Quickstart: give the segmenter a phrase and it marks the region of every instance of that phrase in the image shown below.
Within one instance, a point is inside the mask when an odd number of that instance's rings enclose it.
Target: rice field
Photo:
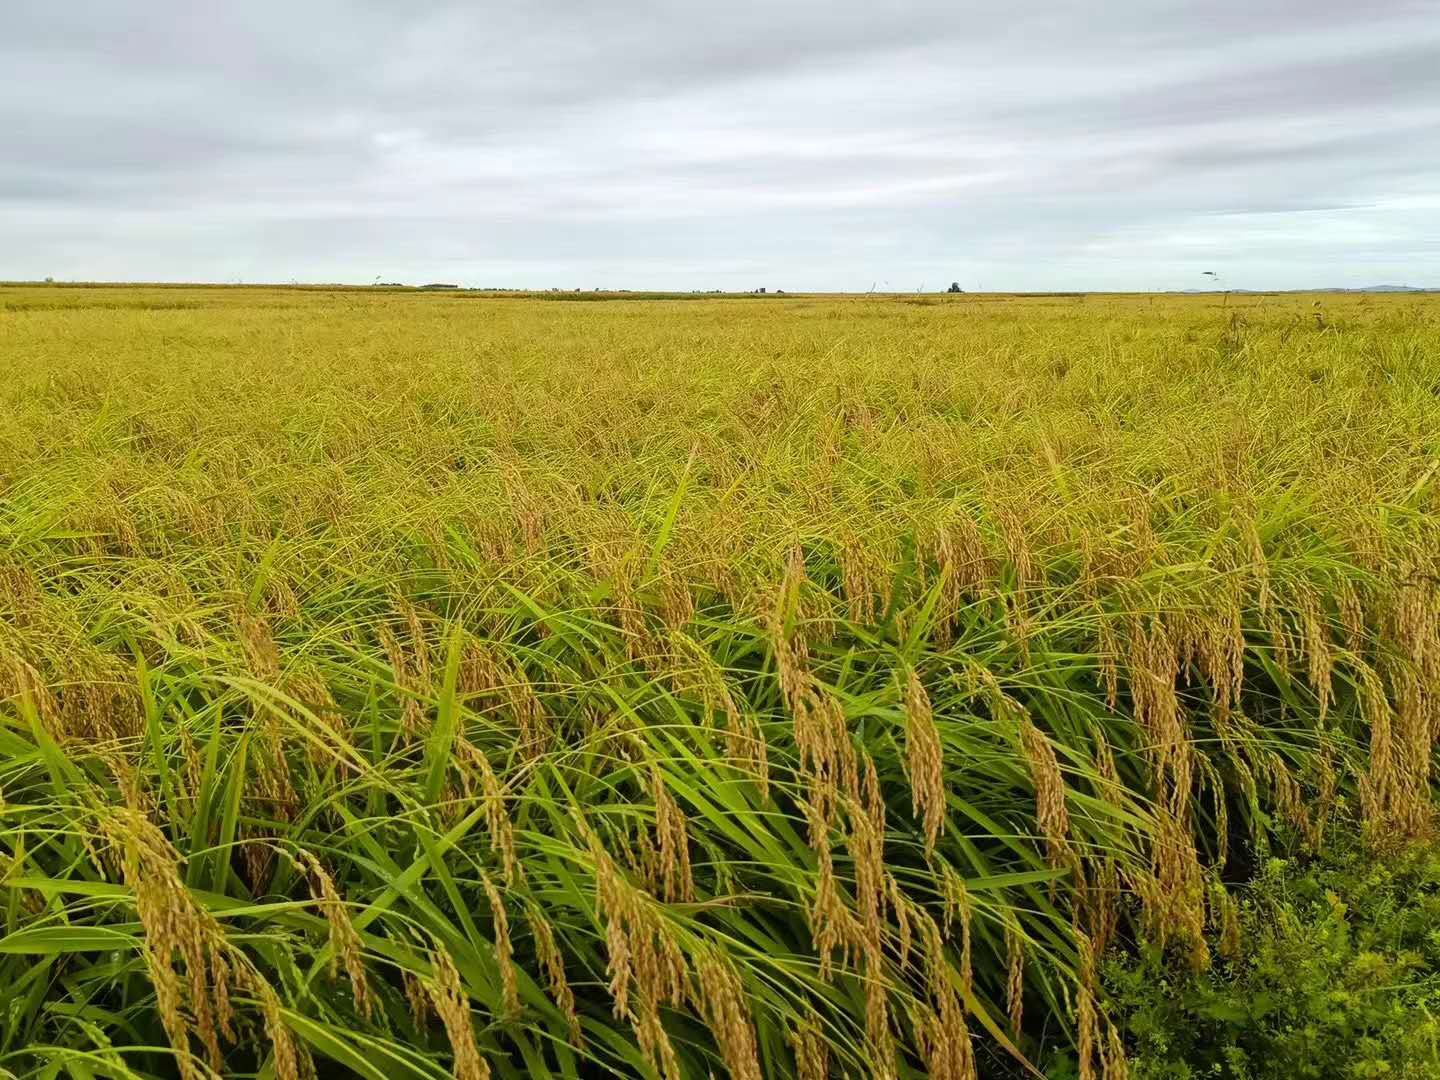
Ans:
[[[0,1074],[41,1077],[687,1078],[1027,1076],[1061,1046],[1086,1080],[1126,1076],[1125,1042],[1096,990],[1098,959],[1145,941],[1198,970],[1237,949],[1234,890],[1276,846],[1313,844],[1338,820],[1380,851],[1432,833],[1440,693],[1440,299],[1408,296],[765,297],[562,302],[538,297],[246,288],[13,288],[0,294]]]

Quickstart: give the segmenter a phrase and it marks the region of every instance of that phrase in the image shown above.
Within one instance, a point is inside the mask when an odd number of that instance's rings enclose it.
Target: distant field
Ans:
[[[1124,1044],[1096,988],[1097,957],[1158,941],[1183,965],[1205,966],[1235,920],[1233,890],[1271,845],[1316,843],[1333,817],[1381,848],[1432,831],[1440,691],[1440,296],[783,297],[562,303],[467,294],[219,288],[0,288],[0,1074],[59,1076],[463,1077],[991,1077],[1066,1054],[1080,1076],[1122,1077]]]

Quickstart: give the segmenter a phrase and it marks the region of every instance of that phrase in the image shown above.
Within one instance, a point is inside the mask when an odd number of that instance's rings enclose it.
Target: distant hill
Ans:
[[[1405,292],[1427,292],[1435,290],[1422,287],[1416,287],[1405,285],[1385,285],[1381,284],[1353,289],[1338,289],[1333,291],[1350,292],[1400,293]]]
[[[1326,287],[1299,289],[1261,290],[1239,288],[1233,289],[1185,289],[1180,292],[1187,294],[1229,293],[1234,294],[1249,294],[1261,292],[1283,293],[1287,292],[1298,293],[1320,292],[1325,293],[1427,293],[1440,291],[1436,288],[1389,284],[1383,284],[1360,287]]]

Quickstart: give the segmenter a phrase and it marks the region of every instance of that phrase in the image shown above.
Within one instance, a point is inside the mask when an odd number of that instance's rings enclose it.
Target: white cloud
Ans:
[[[604,274],[604,284],[635,287],[748,287],[760,275],[774,287],[867,289],[872,280],[956,279],[993,288],[1159,288],[1195,285],[1195,258],[1222,261],[1229,281],[1254,287],[1368,283],[1377,271],[1440,285],[1440,203],[1440,6],[1431,0],[1380,5],[1223,0],[968,6],[951,2],[632,3],[491,7],[442,2],[417,9],[333,0],[297,5],[265,0],[213,10],[157,0],[131,6],[10,0],[0,62],[12,91],[0,97],[0,277],[293,280],[456,279],[472,283],[575,284]]]

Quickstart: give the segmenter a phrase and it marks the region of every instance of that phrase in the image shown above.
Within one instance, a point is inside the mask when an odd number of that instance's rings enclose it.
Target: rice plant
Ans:
[[[1143,939],[1198,970],[1236,914],[1230,891],[1281,833],[1319,840],[1332,814],[1352,814],[1376,849],[1430,834],[1440,717],[1440,305],[1412,297],[1313,297],[807,297],[554,303],[538,298],[303,290],[4,288],[0,302],[0,1072],[29,1077],[735,1077],[1034,1075],[1049,1047],[1070,1046],[1084,1078],[1126,1076],[1125,1044],[1095,992],[1098,958]]]

